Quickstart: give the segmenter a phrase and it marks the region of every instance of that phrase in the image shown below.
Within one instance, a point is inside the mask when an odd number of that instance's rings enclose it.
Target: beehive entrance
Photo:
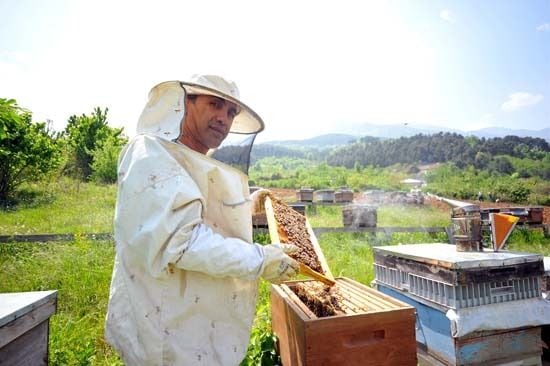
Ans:
[[[280,287],[294,304],[300,309],[307,318],[314,319],[339,315],[353,315],[378,312],[396,308],[396,302],[391,299],[383,297],[376,291],[352,280],[345,278],[337,278],[335,286],[330,287],[313,280],[303,281],[293,281],[280,285]]]

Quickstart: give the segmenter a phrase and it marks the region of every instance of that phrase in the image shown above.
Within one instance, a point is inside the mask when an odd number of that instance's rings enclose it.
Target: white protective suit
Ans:
[[[255,313],[258,274],[262,272],[263,253],[259,245],[253,243],[248,184],[246,175],[231,167],[162,137],[162,130],[157,136],[151,133],[139,134],[130,142],[121,155],[119,166],[119,183],[115,219],[116,258],[114,267],[106,325],[106,339],[118,351],[127,365],[238,365],[244,357],[248,346],[250,330]]]

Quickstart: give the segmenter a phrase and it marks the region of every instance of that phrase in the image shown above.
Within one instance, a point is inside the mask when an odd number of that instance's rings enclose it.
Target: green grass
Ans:
[[[0,292],[18,292],[52,290],[58,290],[57,312],[50,318],[50,365],[121,365],[117,355],[103,340],[104,321],[106,312],[114,255],[114,244],[109,241],[91,241],[78,239],[73,242],[36,244],[23,243],[11,244],[0,244]]]
[[[445,227],[450,225],[450,215],[428,206],[419,206],[411,205],[407,206],[393,205],[384,205],[377,208],[377,227]],[[306,212],[308,219],[313,227],[343,227],[342,210],[342,206],[326,206],[316,205],[307,207]]]
[[[68,179],[63,179],[57,182],[39,186],[32,185],[23,187],[23,192],[32,192],[29,198],[21,202],[17,207],[6,210],[0,212],[0,235],[29,234],[44,234],[85,233],[105,233],[112,232],[114,211],[116,196],[116,185],[99,185],[88,183],[83,183]]]
[[[546,256],[550,256],[550,237],[545,237],[541,230],[530,230],[526,228],[516,227],[507,241],[505,249],[520,252],[537,253]]]

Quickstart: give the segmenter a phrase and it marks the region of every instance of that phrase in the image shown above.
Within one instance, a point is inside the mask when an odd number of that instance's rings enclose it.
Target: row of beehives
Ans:
[[[302,202],[308,202],[331,203],[341,203],[352,202],[354,197],[353,195],[353,191],[345,187],[342,187],[336,190],[331,189],[327,189],[315,190],[311,188],[302,188],[296,191],[297,201]]]
[[[363,203],[372,204],[424,204],[424,195],[419,189],[413,189],[409,192],[401,191],[394,191],[388,192],[380,190],[370,190],[362,193],[357,200]],[[344,187],[337,190],[328,189],[314,190],[310,188],[302,188],[296,191],[297,201],[302,202],[337,203],[343,203],[355,201],[353,191]]]
[[[519,218],[518,225],[526,224],[531,225],[543,224],[544,208],[541,206],[518,206],[514,207],[486,207],[480,208],[480,213],[481,219],[484,224],[488,224],[490,220],[490,213],[501,213],[510,215],[515,216]]]

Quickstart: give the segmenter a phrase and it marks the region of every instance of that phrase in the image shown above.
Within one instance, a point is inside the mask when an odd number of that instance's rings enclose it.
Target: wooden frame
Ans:
[[[314,250],[322,268],[325,273],[321,274],[313,270],[304,264],[300,262],[300,272],[306,275],[321,281],[332,286],[334,283],[334,277],[332,274],[310,224],[306,216],[305,218],[306,228],[308,233]],[[279,226],[276,220],[272,202],[270,197],[266,195],[265,202],[265,209],[269,231],[272,243],[281,243],[281,238],[285,233]]]

